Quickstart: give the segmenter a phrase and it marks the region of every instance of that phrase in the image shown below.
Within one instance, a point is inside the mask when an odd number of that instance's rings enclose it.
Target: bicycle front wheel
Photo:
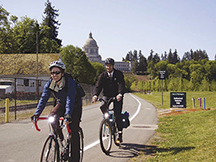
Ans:
[[[79,158],[79,162],[82,162],[83,158],[84,148],[84,135],[82,129],[83,128],[79,128],[78,132],[79,138],[79,145],[76,147],[79,147]],[[69,154],[68,157],[69,159],[68,160],[69,162],[75,160],[73,159],[72,158],[73,154],[72,149],[74,143],[72,141],[71,136],[70,139],[68,141]],[[78,161],[76,158],[75,162],[76,161]],[[77,155],[76,157],[77,158]]]
[[[45,142],[42,150],[40,162],[58,162],[60,161],[59,156],[59,146],[57,142],[56,140],[55,142],[54,135],[53,137],[52,135],[48,137]]]
[[[112,136],[111,127],[110,123],[108,119],[103,119],[100,126],[100,130],[99,134],[100,144],[102,150],[105,154],[109,154],[111,148],[112,142]]]
[[[82,162],[84,150],[84,142],[83,138],[84,140],[84,135],[82,129],[83,128],[79,128],[79,132],[77,133],[79,133],[80,143],[80,162]]]

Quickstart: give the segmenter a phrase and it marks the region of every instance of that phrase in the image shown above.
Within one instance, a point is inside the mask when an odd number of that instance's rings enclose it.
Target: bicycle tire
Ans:
[[[82,129],[83,128],[79,128],[78,132],[80,141],[80,148],[79,146],[80,150],[80,158],[79,162],[82,162],[83,158],[84,150],[84,135]],[[68,141],[69,145],[68,147],[69,149],[69,154],[68,161],[72,161],[71,157],[72,159],[72,144],[74,144],[70,141],[72,140]]]
[[[112,144],[112,136],[111,125],[108,119],[104,119],[101,121],[99,134],[100,144],[102,150],[105,154],[109,154]]]
[[[45,142],[42,150],[40,162],[58,162],[60,161],[59,154],[59,146],[57,141],[55,141],[55,139],[53,135],[52,135],[48,136],[48,137]]]
[[[80,162],[82,162],[83,158],[84,150],[84,135],[82,129],[83,128],[79,128],[79,132],[80,142]]]

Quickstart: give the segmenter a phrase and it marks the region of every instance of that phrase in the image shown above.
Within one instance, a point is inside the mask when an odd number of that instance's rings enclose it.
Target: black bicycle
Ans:
[[[112,137],[113,139],[115,144],[118,146],[120,145],[120,141],[118,140],[117,139],[118,133],[117,126],[114,114],[114,105],[113,108],[110,108],[110,104],[114,101],[115,101],[115,97],[112,97],[114,98],[110,98],[106,103],[107,107],[107,113],[104,113],[103,116],[103,120],[101,121],[99,133],[100,145],[103,152],[108,155],[111,149],[112,143]],[[101,97],[99,100],[101,103],[102,101],[105,102]]]
[[[61,129],[66,127],[67,129],[67,137],[66,142],[60,140],[57,134],[55,134],[52,128],[51,124],[55,119],[55,118],[51,116],[52,117],[39,117],[39,119],[37,120],[48,120],[49,125],[49,129],[50,133],[45,142],[43,147],[41,155],[40,162],[58,162],[71,161],[72,153],[72,149],[71,151],[72,146],[71,137],[71,131],[69,127],[69,122],[64,122],[64,118],[62,116],[59,120],[61,121],[61,124],[59,125]],[[83,139],[84,138],[82,128],[79,128],[80,146],[80,162],[82,162],[83,156],[83,151],[84,146]],[[38,129],[37,121],[35,122],[34,122],[36,130],[40,131],[39,127]]]

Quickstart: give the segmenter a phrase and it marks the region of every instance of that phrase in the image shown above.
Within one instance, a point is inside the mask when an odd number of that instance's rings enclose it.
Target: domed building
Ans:
[[[91,31],[89,34],[89,38],[86,41],[82,49],[83,49],[83,52],[84,50],[88,58],[91,62],[97,62],[102,63],[105,67],[105,64],[101,57],[98,53],[98,50],[99,48],[96,41],[93,39],[92,35]],[[122,71],[131,71],[132,67],[132,66],[131,62],[121,62],[115,61],[115,69]]]
[[[89,38],[86,41],[83,47],[83,52],[84,50],[88,58],[91,62],[97,62],[102,63],[102,61],[101,57],[98,53],[98,50],[99,48],[96,41],[93,39],[92,35],[91,31],[89,34]]]

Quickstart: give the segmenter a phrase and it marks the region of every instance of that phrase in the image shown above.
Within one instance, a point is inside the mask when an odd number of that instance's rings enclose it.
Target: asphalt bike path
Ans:
[[[125,94],[124,98],[123,111],[125,110],[130,113],[131,126],[124,130],[123,137],[123,142],[119,148],[113,143],[111,150],[110,155],[105,155],[102,151],[100,147],[99,140],[99,126],[102,119],[102,114],[99,108],[100,102],[83,108],[83,112],[81,126],[83,130],[84,134],[84,162],[91,162],[100,161],[109,162],[113,161],[118,162],[125,162],[129,160],[129,159],[138,155],[140,150],[145,147],[145,143],[153,136],[157,127],[157,112],[155,108],[151,104],[144,100],[138,97],[131,94]],[[39,132],[32,128],[32,123],[29,118],[28,120],[24,120],[0,125],[0,162],[37,162],[39,161],[42,148],[43,144],[49,133],[48,128],[46,121],[39,121],[38,124],[42,131]]]

